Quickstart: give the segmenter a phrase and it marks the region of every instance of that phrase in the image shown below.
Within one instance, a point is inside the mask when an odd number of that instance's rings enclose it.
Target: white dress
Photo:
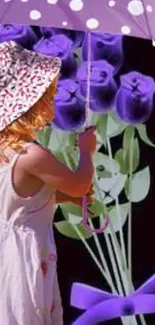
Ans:
[[[22,198],[16,194],[12,184],[12,177],[13,167],[19,154],[15,154],[9,164],[0,168],[0,324],[5,325],[63,325],[63,313],[60,294],[57,277],[57,255],[52,226],[55,208],[55,194],[51,187],[46,185],[36,194],[32,197]]]

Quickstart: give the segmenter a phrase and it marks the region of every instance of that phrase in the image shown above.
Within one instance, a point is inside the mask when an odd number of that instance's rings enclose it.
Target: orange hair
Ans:
[[[23,144],[34,141],[37,137],[36,132],[44,128],[46,124],[51,122],[55,116],[54,110],[55,112],[54,98],[56,94],[56,87],[58,78],[57,76],[53,82],[44,94],[37,103],[33,106],[24,114],[19,118],[6,127],[4,130],[0,131],[0,161],[4,161],[9,162],[8,156],[5,156],[4,151],[8,146],[16,152],[23,152]]]

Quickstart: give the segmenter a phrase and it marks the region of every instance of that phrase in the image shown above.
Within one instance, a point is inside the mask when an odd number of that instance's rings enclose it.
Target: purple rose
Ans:
[[[95,112],[103,113],[112,108],[114,104],[115,97],[117,90],[117,86],[115,81],[113,77],[114,67],[107,62],[105,61],[92,61],[91,64],[90,90],[90,109]],[[80,84],[81,92],[83,96],[86,96],[87,90],[87,62],[84,62],[80,67],[78,71],[77,77]]]
[[[54,35],[61,34],[67,36],[73,43],[73,47],[75,48],[81,46],[84,39],[85,33],[83,32],[76,31],[72,30],[68,30],[59,28],[45,27],[41,27],[41,31],[44,37],[48,38]]]
[[[63,77],[67,77],[72,76],[76,73],[77,65],[73,52],[72,47],[72,41],[68,39],[65,35],[56,35],[49,38],[50,39],[44,38],[42,38],[38,43],[33,46],[33,50],[38,53],[44,54],[50,56],[55,56],[60,58],[62,62],[62,67],[61,72],[63,76]]]
[[[0,43],[7,41],[13,40],[20,44],[22,46],[27,48],[31,48],[33,44],[37,41],[37,37],[31,27],[23,25],[5,24],[7,25],[0,25]]]
[[[121,77],[121,84],[118,92],[116,98],[116,111],[120,119],[128,123],[132,124],[143,123],[147,121],[151,114],[153,106],[153,97],[155,89],[155,85],[154,80],[150,77],[141,74],[137,72],[131,72]]]
[[[115,67],[115,72],[117,72],[120,68],[122,64],[123,58],[123,36],[116,35],[110,34],[105,33],[105,34],[93,32],[91,35],[91,59],[94,60],[105,60],[107,61]],[[84,40],[82,48],[82,55],[84,60],[86,61],[88,56],[88,36],[86,33]]]
[[[75,129],[81,128],[85,121],[86,116],[85,115],[85,106],[84,101],[80,93],[80,91],[78,83],[72,80],[68,79],[57,82],[59,83],[57,88],[58,90],[56,97],[55,98],[55,118],[52,122],[59,128],[66,131],[77,130]]]

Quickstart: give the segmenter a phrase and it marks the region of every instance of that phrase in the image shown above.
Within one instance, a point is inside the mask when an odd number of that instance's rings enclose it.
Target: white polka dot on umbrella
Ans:
[[[131,30],[129,26],[125,25],[123,27],[122,25],[121,32],[125,35],[129,35],[131,32]]]
[[[153,9],[151,5],[147,5],[146,8],[147,11],[151,13],[153,12]]]
[[[130,13],[131,14],[135,16],[139,16],[139,15],[143,14],[145,9],[144,10],[143,2],[139,0],[133,0],[129,2],[128,6],[128,10]]]
[[[33,20],[39,20],[41,17],[41,12],[37,10],[31,10],[30,13],[30,18]]]
[[[79,11],[83,9],[83,5],[84,5],[82,0],[74,0],[70,1],[70,5],[69,3],[70,8],[74,11]]]
[[[64,27],[68,25],[68,22],[64,21],[63,20],[62,24]]]
[[[112,0],[110,0],[108,3],[109,7],[111,7],[111,8],[115,6],[116,5],[116,1]]]
[[[87,20],[86,25],[89,29],[96,29],[99,25],[99,21],[98,20],[94,18],[91,18]]]
[[[58,0],[47,0],[47,3],[50,4],[54,5],[58,3]]]

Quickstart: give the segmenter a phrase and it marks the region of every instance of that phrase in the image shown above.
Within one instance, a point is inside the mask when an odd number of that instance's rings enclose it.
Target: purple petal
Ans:
[[[7,24],[5,25],[0,25],[0,43],[3,42],[13,40],[20,44],[21,46],[29,48],[37,41],[37,37],[32,28],[28,26],[11,24]]]
[[[113,77],[114,67],[105,61],[92,61],[91,64],[90,88],[90,109],[94,111],[95,112],[104,113],[111,109],[113,107],[117,90],[117,86],[115,81]],[[77,77],[79,81],[81,92],[83,96],[87,96],[87,81],[88,77],[87,66],[88,62],[84,62],[81,66],[78,71]]]
[[[105,60],[107,61],[115,67],[115,73],[119,70],[122,65],[123,61],[123,37],[119,35],[108,34],[100,33],[92,33],[91,36],[91,59],[94,60]],[[82,51],[82,55],[84,60],[87,60],[88,56],[88,36],[86,33],[85,38],[83,44]]]
[[[55,35],[49,38],[42,38],[39,42],[34,45],[33,50],[37,52],[38,53],[44,54],[50,56],[56,56],[60,58],[62,62],[62,69],[61,74],[62,72],[63,77],[70,77],[76,74],[77,65],[73,52],[72,45],[72,41],[69,39],[64,35]]]
[[[153,97],[155,89],[155,85],[154,80],[150,77],[148,77],[137,72],[132,72],[121,77],[121,83],[116,99],[116,111],[120,119],[128,123],[132,124],[143,123],[147,121],[150,116],[152,112],[153,106]]]
[[[81,95],[78,83],[77,83],[72,80],[67,79],[65,80],[61,80],[58,84],[58,92],[55,98],[56,113],[53,122],[58,128],[68,131],[75,130],[82,127],[85,121],[86,116],[85,109],[85,104],[83,99]]]

